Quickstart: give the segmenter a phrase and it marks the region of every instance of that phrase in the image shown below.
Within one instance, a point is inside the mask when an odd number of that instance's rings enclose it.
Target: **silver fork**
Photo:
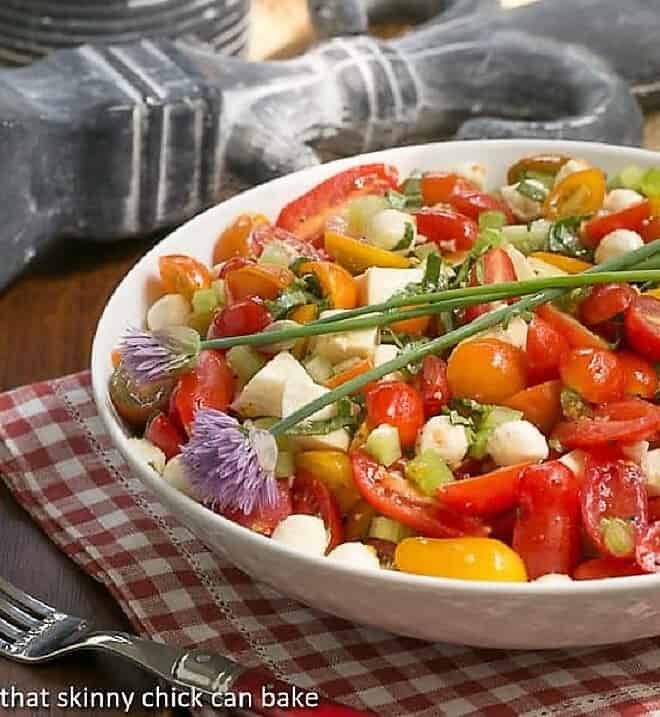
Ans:
[[[225,704],[217,697],[233,693],[244,696],[243,707],[264,717],[295,717],[307,713],[318,696],[278,680],[266,671],[246,668],[223,656],[202,650],[186,650],[140,638],[120,631],[94,631],[86,620],[62,613],[0,578],[0,655],[21,663],[36,664],[48,662],[80,650],[94,650],[112,654],[131,661],[144,670],[180,689],[197,691],[206,702],[218,706]],[[375,717],[373,713],[358,710],[319,698],[318,705],[313,711],[315,717]],[[264,706],[265,693],[276,696],[279,706]]]

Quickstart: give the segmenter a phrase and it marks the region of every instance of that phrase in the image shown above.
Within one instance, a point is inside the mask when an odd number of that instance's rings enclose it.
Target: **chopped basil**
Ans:
[[[274,320],[285,318],[290,311],[295,307],[310,303],[316,303],[320,310],[328,308],[327,301],[322,298],[322,292],[319,280],[314,274],[307,274],[295,280],[282,292],[278,298],[266,302],[267,307],[271,314]]]
[[[465,259],[451,284],[451,288],[463,286],[466,284],[470,270],[477,260],[490,249],[501,246],[506,241],[500,231],[493,229],[483,229],[479,234],[473,246]]]
[[[434,290],[432,289],[439,287],[440,283],[442,264],[442,259],[438,254],[430,253],[426,259],[425,272],[422,281],[422,286],[424,291]]]
[[[359,421],[359,417],[353,409],[353,404],[351,400],[347,398],[342,398],[337,403],[337,415],[330,419],[322,421],[307,421],[299,423],[288,431],[288,435],[327,435],[341,428],[349,428],[357,426]]]
[[[580,216],[574,216],[556,222],[552,225],[548,234],[547,243],[545,249],[550,252],[582,259],[588,261],[593,260],[593,251],[581,243],[578,232],[584,217]]]
[[[394,246],[393,251],[398,251],[402,250],[407,249],[411,246],[415,238],[415,228],[411,222],[406,222],[405,227],[404,237]]]
[[[536,202],[544,202],[548,192],[527,179],[522,179],[518,184],[516,188],[517,192],[523,196],[528,198]]]
[[[421,194],[413,194],[403,193],[393,190],[389,190],[385,196],[391,207],[392,208],[401,211],[406,211],[420,208],[423,204]]]
[[[592,412],[589,404],[575,391],[569,388],[563,388],[560,395],[561,406],[564,417],[573,421],[585,416],[590,416]]]

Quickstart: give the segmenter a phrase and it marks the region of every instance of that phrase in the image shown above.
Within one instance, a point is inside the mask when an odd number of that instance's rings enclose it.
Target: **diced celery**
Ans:
[[[280,420],[274,417],[262,417],[252,420],[252,424],[257,428],[266,430],[270,428]],[[276,436],[276,441],[279,451],[283,453],[292,453],[289,438],[286,434]]]
[[[283,451],[279,451],[275,471],[276,478],[287,478],[293,476],[295,473],[295,462],[293,454],[291,452]]]
[[[472,441],[470,448],[470,456],[476,459],[480,459],[484,458],[487,452],[487,443],[494,429],[505,423],[521,419],[523,416],[522,412],[512,409],[500,406],[492,406],[482,419]]]
[[[551,223],[544,220],[539,220],[527,225],[517,225],[505,226],[500,230],[505,240],[525,255],[544,249],[548,236],[551,227]]]
[[[506,215],[502,212],[498,211],[484,211],[479,216],[479,229],[500,229],[506,225],[507,221]]]
[[[660,196],[660,168],[652,168],[645,172],[640,184],[640,188],[643,194],[648,197],[653,198]]]
[[[249,346],[237,346],[232,348],[227,352],[226,357],[229,366],[238,379],[241,385],[245,385],[266,363],[266,359],[253,348]]]
[[[454,481],[454,477],[452,472],[442,457],[435,450],[426,450],[406,464],[405,473],[407,478],[415,483],[420,490],[427,495],[434,496],[438,488],[443,485]]]
[[[399,543],[406,538],[414,536],[414,532],[406,526],[398,522],[382,516],[376,516],[371,519],[368,531],[368,537],[371,538],[395,543]]]
[[[258,259],[258,263],[275,265],[287,268],[298,258],[298,254],[291,247],[280,241],[274,240],[265,244],[262,253]]]
[[[211,323],[213,320],[215,311],[201,313],[193,312],[188,319],[188,326],[196,330],[202,338],[206,336]]]
[[[636,165],[631,165],[626,167],[619,173],[618,177],[621,187],[626,189],[639,190],[645,174],[645,170]]]
[[[386,467],[390,465],[402,457],[402,453],[398,431],[395,427],[388,424],[382,424],[370,432],[365,444],[365,449],[373,458]]]
[[[225,282],[224,279],[218,279],[212,282],[212,287],[216,294],[218,306],[223,306],[226,302]]]
[[[350,202],[347,208],[348,227],[351,234],[361,236],[365,234],[370,220],[375,214],[391,207],[387,199],[381,196],[367,195],[369,196],[360,197]]]
[[[193,312],[201,314],[213,312],[218,306],[218,298],[214,289],[210,288],[211,289],[200,289],[194,292],[192,299]]]
[[[312,378],[317,383],[325,383],[333,374],[333,368],[331,363],[326,359],[318,355],[314,355],[309,360],[304,363],[304,367]]]

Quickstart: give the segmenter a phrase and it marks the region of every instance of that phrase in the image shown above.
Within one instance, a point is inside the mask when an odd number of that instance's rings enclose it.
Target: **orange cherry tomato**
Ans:
[[[266,300],[271,300],[276,298],[282,290],[286,288],[295,278],[292,272],[286,268],[274,265],[267,265],[255,264],[242,267],[227,274],[225,280],[225,285],[232,302],[236,302],[256,296]]]
[[[252,234],[256,227],[269,224],[268,218],[260,214],[240,214],[220,235],[214,248],[213,263],[217,264],[228,260],[234,257],[253,257],[258,255],[252,241]]]
[[[642,200],[636,204],[615,212],[599,215],[586,222],[582,228],[581,239],[584,244],[591,247],[597,247],[601,240],[608,234],[619,229],[626,229],[639,232],[650,215],[650,206],[648,200]]]
[[[542,383],[519,392],[504,401],[503,405],[523,412],[525,419],[536,425],[544,433],[549,433],[559,421],[562,413],[561,404],[561,381],[555,380]]]
[[[562,356],[560,363],[560,375],[564,384],[578,393],[586,400],[593,403],[603,403],[612,402],[622,398],[624,389],[624,372],[616,354],[607,350],[588,348],[573,349]]]
[[[650,399],[654,398],[658,390],[658,379],[657,374],[653,366],[647,361],[641,357],[631,352],[622,352],[618,354],[619,363],[622,367],[624,375],[624,394],[628,396],[637,396],[641,398]]]
[[[197,290],[210,288],[212,280],[211,273],[205,265],[192,257],[181,255],[169,255],[159,258],[159,269],[162,287],[166,294],[183,294],[189,301]]]
[[[551,304],[544,304],[537,309],[536,314],[545,321],[566,339],[571,346],[576,348],[585,347],[604,349],[608,349],[609,345],[605,340],[585,327],[576,319],[571,315],[560,310]]]
[[[424,408],[421,396],[413,387],[401,381],[389,381],[376,384],[367,390],[366,395],[367,422],[372,429],[384,423],[397,427],[401,446],[407,448],[414,445],[419,431],[424,423]]]
[[[580,303],[578,311],[580,320],[588,326],[594,326],[610,320],[623,313],[632,303],[637,295],[635,291],[628,284],[604,284],[593,288],[588,296]]]
[[[333,389],[365,373],[373,368],[373,361],[370,359],[363,359],[354,364],[347,369],[333,376],[325,382],[327,388]]]
[[[508,184],[515,184],[519,182],[524,173],[531,171],[555,176],[559,171],[570,159],[568,156],[556,154],[541,154],[523,158],[510,167],[507,174],[507,180]]]
[[[332,308],[337,309],[354,309],[358,302],[358,290],[356,281],[350,273],[340,265],[330,261],[314,261],[306,262],[300,266],[300,274],[314,274],[318,279],[324,296],[331,302]]]
[[[421,182],[421,191],[425,205],[432,206],[436,204],[448,204],[463,215],[477,221],[481,213],[488,211],[500,211],[506,216],[509,223],[513,223],[513,216],[507,204],[502,200],[480,190],[478,186],[469,180],[455,173],[430,173],[423,176]]]
[[[660,361],[660,300],[652,296],[637,296],[626,312],[624,318],[625,332],[627,343],[638,353],[654,363]]]
[[[394,332],[410,336],[422,336],[427,333],[433,317],[429,316],[420,316],[420,317],[404,320],[389,325]],[[402,306],[401,311],[405,311],[406,309],[419,308],[419,306],[403,307]]]
[[[543,212],[545,218],[554,221],[575,216],[581,216],[594,214],[602,207],[606,192],[606,180],[602,171],[595,169],[589,169],[570,174],[554,188],[545,201]]]
[[[550,324],[538,316],[535,316],[529,325],[527,337],[526,349],[529,379],[533,383],[541,382],[559,377],[559,365],[562,354],[569,350],[569,344],[562,334]]]
[[[448,362],[447,375],[451,396],[469,398],[482,402],[497,404],[524,389],[527,384],[527,370],[525,353],[509,344],[496,339],[477,339],[459,345],[452,353]]]

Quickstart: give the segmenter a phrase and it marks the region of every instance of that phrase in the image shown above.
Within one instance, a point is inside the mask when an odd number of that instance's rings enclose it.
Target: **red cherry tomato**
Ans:
[[[421,495],[412,485],[399,474],[389,471],[361,451],[355,451],[351,456],[354,480],[363,498],[380,514],[402,523],[425,537],[438,538],[460,537],[464,535],[483,536],[488,534],[488,528],[477,518],[459,514],[442,506],[436,499]]]
[[[280,522],[293,513],[290,491],[287,481],[279,480],[277,499],[274,505],[257,508],[247,515],[240,510],[227,510],[222,513],[223,516],[253,531],[269,537]]]
[[[292,510],[294,514],[318,515],[323,520],[329,535],[328,553],[343,541],[343,527],[340,509],[336,499],[326,484],[307,472],[300,471],[294,479],[291,490]]]
[[[174,400],[178,414],[185,428],[189,431],[196,411],[201,408],[215,409],[225,411],[233,399],[234,389],[234,376],[224,357],[220,352],[205,350],[200,354],[196,368],[179,379]]]
[[[549,324],[567,340],[570,346],[577,348],[586,347],[602,349],[608,349],[609,345],[605,340],[588,329],[572,316],[558,309],[553,304],[544,304],[537,309],[537,315]]]
[[[528,365],[528,373],[529,379],[532,384],[545,382],[559,377],[559,367],[561,356],[569,350],[569,345],[565,338],[548,323],[536,315],[529,325],[527,337],[526,350]]]
[[[654,398],[658,390],[658,376],[653,366],[647,361],[639,356],[630,352],[620,352],[618,355],[619,362],[622,367],[624,375],[624,394],[628,396],[636,396],[641,398],[650,399]]]
[[[594,326],[610,320],[623,313],[632,303],[637,295],[635,291],[627,284],[604,284],[593,288],[588,297],[580,303],[578,312],[580,320],[588,326]]]
[[[586,400],[593,403],[602,403],[615,401],[623,397],[624,383],[624,373],[616,354],[607,350],[588,348],[572,349],[561,356],[560,363],[560,373],[561,379],[564,384],[578,393]]]
[[[513,548],[524,560],[530,580],[549,573],[571,574],[579,557],[580,543],[580,483],[574,473],[557,460],[527,467],[520,477],[519,492],[519,512],[513,535]]]
[[[648,503],[644,475],[638,466],[630,462],[589,451],[586,458],[581,494],[583,523],[589,537],[603,555],[618,558],[633,557],[634,547],[643,536],[648,526]],[[631,529],[633,541],[629,554],[616,554],[606,539],[605,519],[619,519],[625,521]]]
[[[518,488],[520,477],[529,464],[525,463],[497,469],[489,473],[449,483],[441,487],[438,491],[438,498],[442,504],[451,509],[463,513],[482,516],[492,516],[511,509],[516,505],[518,497]]]
[[[653,362],[660,361],[660,300],[650,296],[637,296],[626,312],[624,320],[626,340],[631,347],[638,353]]]
[[[472,247],[477,238],[479,230],[477,221],[449,209],[425,208],[413,213],[416,218],[418,231],[442,249],[449,252],[467,250]]]
[[[606,214],[598,215],[587,222],[583,225],[581,238],[583,243],[591,247],[597,247],[601,240],[608,234],[619,229],[626,229],[639,232],[643,224],[650,217],[650,204],[648,200],[643,200],[638,203],[618,211]]]
[[[480,214],[487,211],[499,211],[506,215],[508,223],[513,223],[514,218],[507,204],[503,201],[491,195],[481,191],[476,184],[454,173],[428,173],[421,179],[421,187],[424,204],[430,206],[441,203],[451,205],[460,213],[475,220],[479,218]]]
[[[655,573],[660,572],[660,522],[655,522],[648,527],[639,541],[636,548],[636,562],[643,571],[647,573]]]
[[[474,286],[515,281],[516,277],[515,269],[508,253],[503,248],[493,248],[486,252],[480,260],[480,271],[476,266],[471,269],[469,279],[469,285]],[[498,302],[491,302],[468,307],[464,311],[464,319],[467,324],[481,315],[490,311],[498,306]]]
[[[437,356],[431,356],[424,357],[420,370],[415,377],[415,385],[421,396],[424,409],[424,415],[427,419],[440,413],[441,409],[448,403],[451,397],[447,376],[447,364]]]
[[[398,171],[391,166],[380,164],[371,164],[351,168],[329,178],[283,208],[276,222],[277,226],[294,234],[300,238],[315,244],[321,239],[327,218],[352,198],[368,194],[383,194],[390,189],[396,189],[398,185]]]
[[[145,432],[145,438],[162,450],[167,460],[172,458],[181,452],[181,447],[187,440],[186,434],[168,418],[168,416],[161,412],[155,415],[148,423]]]
[[[621,559],[607,558],[596,558],[585,562],[579,565],[574,572],[573,577],[576,580],[588,580],[631,576],[643,574],[642,570],[634,561]]]
[[[660,408],[640,399],[629,399],[604,405],[595,410],[592,417],[583,417],[576,421],[564,422],[557,425],[552,434],[566,449],[579,448],[583,449],[615,442],[629,443],[652,438],[660,426]]]
[[[660,216],[656,216],[648,219],[643,223],[639,231],[640,234],[645,243],[649,243],[659,238],[660,238]]]
[[[260,332],[272,322],[272,317],[264,302],[257,297],[252,297],[226,307],[215,316],[209,328],[207,336],[211,339],[247,335]]]
[[[401,381],[389,381],[376,384],[367,390],[366,395],[367,423],[371,429],[385,423],[397,428],[401,446],[407,448],[414,445],[419,431],[424,423],[424,407],[421,395],[411,386]]]
[[[230,259],[223,263],[222,267],[219,273],[219,278],[225,278],[227,274],[233,271],[255,263],[255,261],[246,257],[238,256]]]
[[[660,497],[654,497],[648,499],[649,515],[649,522],[652,523],[660,521]]]

